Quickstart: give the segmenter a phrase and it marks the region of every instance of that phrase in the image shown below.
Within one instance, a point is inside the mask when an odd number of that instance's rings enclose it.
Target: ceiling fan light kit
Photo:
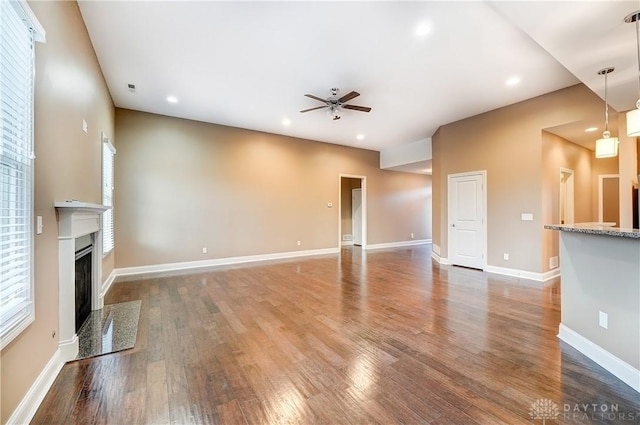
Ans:
[[[630,137],[640,137],[640,95],[636,105],[636,109],[630,111],[626,113],[627,127],[627,135]],[[639,26],[640,14],[640,10],[638,10],[625,17],[624,21],[627,23],[635,23],[638,67],[639,92],[640,94],[640,31]]]
[[[598,158],[604,158],[615,157],[618,153],[618,137],[610,137],[610,132],[608,128],[608,113],[607,90],[607,78],[608,74],[614,71],[615,67],[609,67],[598,71],[598,75],[604,75],[605,81],[605,129],[601,139],[596,140],[595,157]]]
[[[338,99],[339,88],[331,88],[331,96],[325,99],[309,94],[305,94],[305,96],[324,103],[326,105],[311,108],[299,111],[302,113],[320,109],[328,108],[328,114],[334,121],[341,119],[341,115],[344,109],[348,109],[363,112],[370,112],[372,108],[362,106],[352,105],[348,105],[345,103],[360,95],[358,92],[352,91]]]

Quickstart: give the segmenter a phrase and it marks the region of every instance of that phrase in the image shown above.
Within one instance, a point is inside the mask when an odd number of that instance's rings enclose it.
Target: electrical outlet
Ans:
[[[202,253],[205,254],[208,252],[208,249],[205,247],[202,248]]]
[[[413,241],[414,237],[414,233],[411,233],[410,236],[410,237]]]
[[[558,256],[554,256],[549,258],[549,268],[552,269],[558,268],[559,264],[559,258]]]
[[[599,311],[599,324],[602,328],[607,329],[608,329],[608,314],[602,311]]]
[[[509,255],[508,253],[504,253],[503,255],[503,259],[506,261],[510,260],[509,259]]]
[[[88,131],[88,125],[86,121],[86,120],[83,119],[82,124],[82,129],[86,134]]]
[[[300,246],[301,245],[301,241],[297,241],[297,245]]]

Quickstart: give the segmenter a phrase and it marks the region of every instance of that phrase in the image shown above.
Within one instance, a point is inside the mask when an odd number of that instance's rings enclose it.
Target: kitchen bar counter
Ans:
[[[583,223],[571,225],[544,225],[545,229],[560,231],[561,305],[561,320],[558,337],[590,358],[640,393],[640,231],[632,229],[622,229],[599,223]]]
[[[579,224],[563,225],[544,225],[545,229],[579,233],[583,233],[597,235],[610,236],[627,238],[640,239],[640,229],[631,229],[614,227],[608,223],[577,223]]]

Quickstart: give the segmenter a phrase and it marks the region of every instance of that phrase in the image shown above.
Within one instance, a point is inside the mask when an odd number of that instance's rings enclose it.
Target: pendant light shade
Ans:
[[[617,156],[618,152],[618,137],[606,137],[605,138],[603,134],[603,138],[596,140],[595,157],[598,158],[606,158],[613,157]]]
[[[630,111],[626,114],[627,126],[627,135],[630,137],[640,137],[640,96],[636,104],[636,109]],[[638,66],[639,94],[640,94],[640,31],[639,26],[640,14],[640,10],[629,14],[624,20],[627,23],[635,23],[636,33],[637,54]]]
[[[626,115],[627,127],[627,135],[630,137],[640,137],[640,108],[629,111]]]
[[[595,153],[595,158],[608,158],[617,156],[618,152],[618,137],[610,137],[610,132],[608,128],[608,113],[607,90],[607,78],[608,74],[614,71],[615,67],[609,67],[598,71],[598,75],[604,75],[605,79],[605,131],[604,131],[601,139],[596,140]]]

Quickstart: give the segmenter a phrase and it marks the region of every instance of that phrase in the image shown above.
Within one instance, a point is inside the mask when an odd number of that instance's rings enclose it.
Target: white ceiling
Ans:
[[[640,8],[640,1],[564,2],[303,2],[79,1],[80,9],[115,104],[119,107],[369,149],[380,150],[430,137],[441,125],[582,82],[600,94],[603,82],[595,73],[605,66],[617,66],[610,79],[610,103],[619,111],[633,108],[638,90],[634,25],[621,23],[624,16]],[[307,93],[326,98],[331,87],[339,87],[344,95],[354,89],[362,94],[348,103],[373,107],[370,113],[346,111],[341,120],[333,121],[321,110],[302,114],[298,111],[321,104],[302,95]],[[415,29],[425,23],[432,29],[427,36],[416,36]],[[505,86],[505,81],[515,75],[522,81],[513,87]],[[180,99],[173,105],[165,100],[170,94]],[[136,93],[128,92],[128,83],[135,84]],[[292,122],[288,127],[281,124],[284,117]],[[356,134],[364,134],[364,140],[356,140]]]

